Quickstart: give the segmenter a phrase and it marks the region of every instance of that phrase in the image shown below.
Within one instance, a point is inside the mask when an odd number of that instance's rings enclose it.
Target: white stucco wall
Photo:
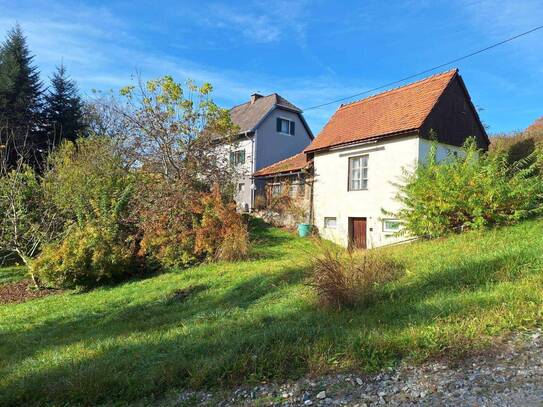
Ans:
[[[242,190],[238,190],[234,198],[238,206],[242,209],[251,208],[251,198],[252,192],[251,188],[252,182],[251,175],[254,171],[253,148],[253,137],[250,138],[242,138],[234,143],[221,145],[218,150],[218,154],[229,162],[230,152],[244,150],[245,152],[245,163],[236,165],[235,169],[236,171],[236,189],[238,189],[239,185],[243,184]]]
[[[406,238],[396,237],[390,232],[383,232],[383,218],[391,218],[382,214],[382,209],[393,212],[400,208],[400,204],[395,198],[397,191],[396,183],[402,183],[404,171],[414,171],[418,159],[426,159],[431,143],[414,135],[406,137],[359,145],[337,150],[315,154],[314,161],[315,174],[314,193],[314,222],[321,236],[346,247],[349,242],[349,217],[367,218],[367,248],[380,246],[401,241]],[[348,191],[348,158],[368,154],[368,189],[360,191]],[[437,154],[439,160],[444,159],[450,151],[462,152],[460,148],[439,144]],[[324,227],[324,217],[336,217],[336,229]]]
[[[436,156],[438,162],[442,161],[451,155],[455,153],[459,156],[465,156],[465,150],[460,147],[442,144],[443,143],[438,143],[437,147]],[[428,140],[424,139],[419,139],[419,159],[424,162],[427,158],[429,154],[432,142]]]

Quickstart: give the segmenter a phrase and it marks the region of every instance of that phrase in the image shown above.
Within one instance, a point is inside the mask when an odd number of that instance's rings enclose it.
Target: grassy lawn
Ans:
[[[124,403],[135,400],[151,400],[176,387],[222,386],[271,378],[280,379],[339,369],[375,370],[392,364],[405,357],[419,360],[438,355],[455,356],[490,345],[507,332],[541,325],[543,317],[543,221],[530,221],[517,226],[484,232],[469,233],[441,240],[393,247],[385,250],[405,263],[407,272],[401,279],[382,288],[375,303],[368,307],[337,312],[319,309],[311,289],[306,285],[308,260],[317,250],[312,242],[272,228],[258,227],[252,261],[205,265],[81,294],[66,293],[19,304],[0,306],[0,405],[51,403],[91,404],[109,402]],[[167,300],[172,291],[192,286],[192,294],[184,301]]]
[[[22,280],[26,277],[25,272],[26,274],[25,268],[20,266],[14,266],[8,267],[0,268],[0,286],[5,284],[12,283]]]

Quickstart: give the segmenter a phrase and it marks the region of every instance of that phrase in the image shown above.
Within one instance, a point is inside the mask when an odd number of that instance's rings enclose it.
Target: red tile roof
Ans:
[[[307,167],[309,163],[305,153],[301,152],[293,156],[263,168],[255,172],[253,176],[260,177],[265,176],[282,174],[301,170]]]
[[[435,75],[416,82],[369,97],[355,102],[343,105],[336,111],[320,133],[304,151],[309,152],[348,143],[415,130],[420,128],[446,87],[457,74],[458,70],[454,69],[447,72]]]

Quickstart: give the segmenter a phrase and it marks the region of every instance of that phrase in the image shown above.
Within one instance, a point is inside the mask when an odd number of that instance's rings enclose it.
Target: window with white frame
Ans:
[[[395,219],[383,219],[383,232],[387,232],[392,233],[397,232],[399,231],[401,227],[401,223],[399,220]]]
[[[324,228],[329,229],[336,229],[337,224],[337,220],[336,217],[325,217],[324,220]]]
[[[351,191],[366,190],[368,187],[368,155],[361,155],[363,156],[351,157],[349,159],[349,169],[348,190]]]
[[[290,135],[294,135],[295,133],[295,122],[287,119],[281,118],[277,118],[276,127],[277,125],[277,132],[284,134]]]
[[[238,151],[234,151],[230,152],[230,163],[233,165],[244,164],[245,162],[245,150],[236,150]]]

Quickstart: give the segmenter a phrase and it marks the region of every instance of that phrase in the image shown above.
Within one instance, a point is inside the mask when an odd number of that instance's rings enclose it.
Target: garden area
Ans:
[[[374,372],[406,360],[413,364],[439,357],[455,358],[490,348],[515,331],[540,327],[543,317],[543,151],[539,139],[502,140],[490,153],[478,150],[473,139],[467,139],[463,156],[449,156],[438,163],[434,142],[427,161],[422,163],[397,186],[401,210],[390,215],[402,223],[398,232],[417,242],[366,251],[345,250],[318,238],[318,230],[305,239],[238,211],[234,198],[241,170],[227,158],[236,145],[239,128],[233,125],[229,112],[213,103],[211,84],[179,83],[169,76],[147,81],[138,80],[115,94],[99,94],[96,99],[83,104],[61,66],[45,105],[15,106],[9,120],[0,125],[0,405],[76,405],[154,403],[170,393],[184,389],[226,389],[232,386],[344,371]],[[0,54],[5,64],[17,63],[25,69],[27,86],[10,80],[6,88],[14,99],[33,102],[44,97],[20,28],[11,30]],[[270,202],[273,211],[300,221],[307,219],[310,207],[296,204],[291,195],[283,193]],[[61,118],[71,133],[57,132]],[[26,99],[13,96],[30,89],[32,94]]]
[[[320,250],[314,241],[300,238],[257,222],[250,227],[254,243],[248,261],[207,264],[83,292],[69,290],[60,294],[21,303],[0,306],[1,335],[0,348],[0,404],[118,403],[139,400],[151,401],[173,389],[219,387],[342,370],[372,371],[394,364],[403,357],[415,362],[445,354],[452,358],[490,347],[510,332],[541,325],[543,304],[543,222],[534,219],[515,226],[467,233],[446,238],[383,249],[387,255],[404,265],[404,272],[398,279],[379,286],[371,302],[341,309],[323,308],[311,286],[310,259]],[[13,269],[1,269],[2,282],[13,278]]]

